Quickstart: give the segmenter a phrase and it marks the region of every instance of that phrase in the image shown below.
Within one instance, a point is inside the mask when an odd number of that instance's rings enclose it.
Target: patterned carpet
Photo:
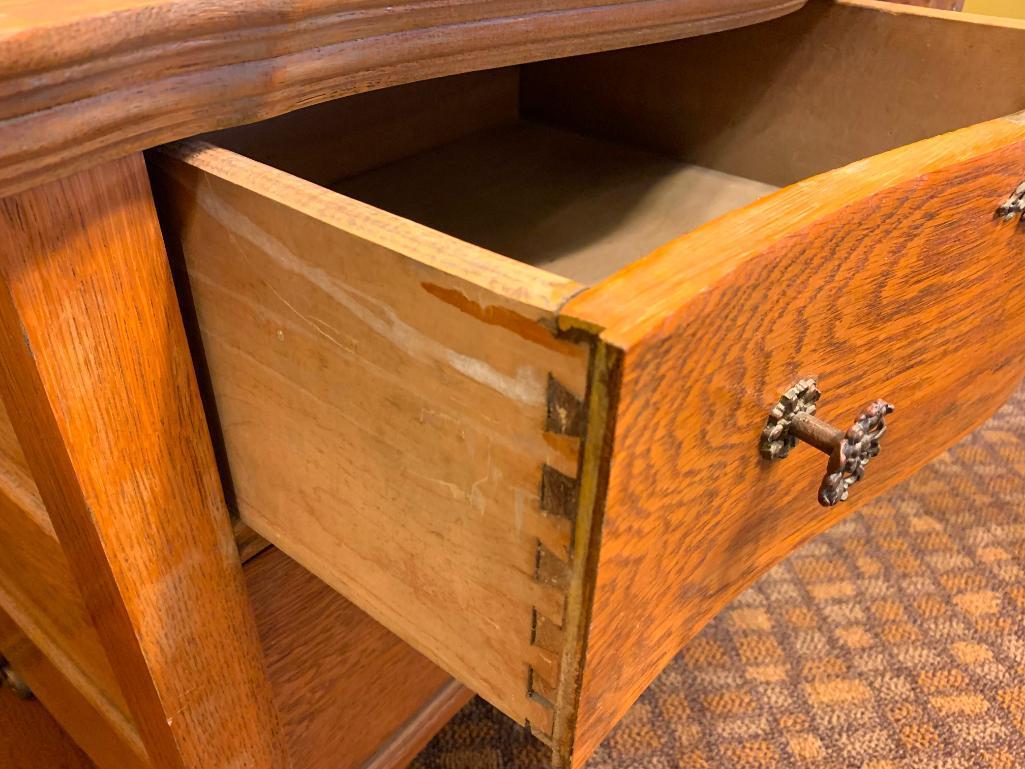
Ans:
[[[665,670],[596,753],[587,769],[729,769],[861,767],[865,769],[1007,769],[1025,766],[1025,521],[1025,388],[987,424],[901,486],[793,554],[728,607]],[[479,700],[474,700],[438,735],[414,764],[415,769],[531,769],[545,765],[545,751],[512,723]]]

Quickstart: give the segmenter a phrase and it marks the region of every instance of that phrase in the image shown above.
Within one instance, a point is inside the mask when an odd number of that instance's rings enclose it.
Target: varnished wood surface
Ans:
[[[682,237],[569,302],[562,322],[596,329],[621,362],[612,409],[615,425],[575,745],[578,766],[673,654],[740,590],[803,541],[914,471],[993,413],[1025,375],[1025,275],[1020,268],[1025,226],[995,219],[994,210],[1025,176],[1025,118],[1020,116],[986,123],[887,153],[793,186]],[[815,500],[825,461],[819,453],[804,445],[776,464],[759,459],[758,442],[768,411],[784,390],[806,375],[817,378],[822,392],[818,416],[844,427],[871,398],[883,398],[897,405],[879,455],[845,505],[823,510]]]
[[[37,700],[21,700],[8,688],[0,686],[0,765],[7,769],[96,769],[95,766]]]
[[[152,162],[174,258],[185,263],[242,520],[409,643],[513,717],[550,733],[551,710],[531,694],[530,669],[554,685],[558,676],[558,650],[534,644],[536,615],[546,618],[555,636],[563,619],[564,586],[538,577],[539,543],[552,553],[552,567],[567,559],[571,521],[541,507],[542,467],[547,464],[571,478],[576,474],[579,438],[545,433],[550,375],[578,399],[584,396],[588,349],[554,334],[555,310],[579,285],[416,225],[219,148],[192,142],[155,153]]]
[[[84,678],[103,682],[104,696],[127,719],[127,706],[113,682],[113,672],[72,579],[65,558],[22,456],[6,414],[0,405],[0,525],[0,586],[0,604],[41,647],[71,653]]]
[[[573,54],[678,38],[764,20],[798,8],[805,0],[641,0],[596,4],[580,0],[492,0],[470,3],[439,3],[420,0],[386,3],[375,0],[268,0],[240,5],[230,0],[159,0],[145,3],[122,0],[82,0],[49,4],[26,0],[5,0],[0,6],[0,194],[8,194],[133,151],[218,128],[247,123],[334,98],[404,82]]]
[[[628,142],[693,164],[780,186],[913,142],[1025,109],[1025,80],[993,76],[1006,68],[1025,68],[1025,21],[939,11],[868,0],[840,2],[814,0],[797,12],[767,23],[721,33],[657,45],[526,65],[522,75],[523,115],[605,138]]]
[[[781,290],[795,292],[794,277],[782,255],[813,236],[821,219],[832,222],[831,234],[847,224],[841,206],[897,205],[893,197],[914,191],[910,179],[921,173],[939,172],[965,159],[984,155],[1020,129],[1014,122],[961,136],[957,145],[909,148],[899,158],[878,158],[769,196],[742,212],[705,226],[578,295],[581,286],[332,195],[296,179],[198,145],[171,151],[175,161],[158,163],[173,192],[171,229],[181,232],[205,347],[213,360],[217,408],[237,446],[230,461],[234,474],[247,476],[248,500],[240,495],[245,518],[313,570],[516,719],[527,720],[566,762],[579,766],[666,661],[708,617],[759,573],[845,510],[822,511],[814,501],[822,461],[798,454],[768,481],[783,504],[757,507],[757,483],[737,469],[746,459],[758,467],[757,434],[775,397],[805,371],[800,364],[772,359],[764,383],[738,379],[738,370],[710,371],[709,360],[736,348],[757,356],[750,339],[802,341],[810,322],[802,317],[787,331],[759,327],[761,305],[774,309],[823,299],[796,293],[796,299],[776,303],[773,295],[733,296],[729,277],[764,261],[785,273]],[[341,375],[341,361],[378,362],[359,375],[359,382],[376,381],[392,343],[393,320],[385,331],[369,325],[375,317],[395,318],[422,331],[423,317],[443,318],[429,328],[448,343],[485,318],[499,326],[498,309],[515,300],[518,313],[546,323],[563,302],[562,324],[572,340],[586,343],[593,334],[603,338],[590,355],[588,416],[575,434],[587,442],[586,461],[577,469],[576,442],[545,436],[554,452],[526,454],[527,464],[558,462],[580,500],[573,537],[548,531],[546,544],[555,543],[569,567],[542,580],[560,593],[548,615],[562,615],[561,625],[539,623],[533,632],[543,653],[532,662],[546,673],[532,677],[529,687],[513,675],[481,672],[501,639],[498,658],[519,654],[515,665],[522,670],[536,649],[510,642],[509,628],[522,628],[508,596],[526,591],[497,590],[491,575],[504,573],[491,567],[481,580],[479,566],[464,557],[465,526],[480,526],[481,542],[501,532],[522,533],[518,508],[501,496],[488,497],[487,519],[482,525],[471,515],[457,530],[435,525],[408,561],[434,559],[450,575],[458,569],[476,577],[471,601],[468,593],[440,593],[423,573],[396,562],[395,551],[382,551],[377,542],[396,541],[380,528],[380,512],[362,515],[350,525],[353,488],[343,497],[330,479],[348,470],[353,461],[364,471],[349,484],[360,494],[373,475],[393,478],[414,463],[446,471],[419,474],[465,488],[436,437],[430,444],[412,441],[394,412],[405,413],[407,392],[400,398],[376,384],[355,386],[351,366]],[[381,94],[382,104],[411,100],[429,128],[421,143],[402,136],[372,151],[367,171],[344,156],[345,142],[321,137],[303,146],[293,164],[285,144],[289,129],[233,132],[234,140],[257,139],[246,150],[323,181],[339,171],[356,174],[331,186],[513,256],[553,267],[552,252],[544,249],[572,244],[566,254],[583,244],[600,246],[580,261],[584,269],[617,266],[650,245],[702,223],[701,206],[710,202],[689,186],[695,176],[675,177],[679,162],[552,129],[507,123],[508,102],[483,100],[491,108],[480,125],[459,112],[488,90],[455,102],[443,121],[411,85],[403,96]],[[876,467],[848,509],[922,464],[945,444],[986,416],[1020,370],[1016,357],[1007,365],[997,362],[987,385],[967,401],[957,401],[959,380],[947,373],[909,395],[910,382],[891,368],[916,353],[901,347],[884,363],[868,368],[865,382],[897,383],[896,397],[933,415],[944,405],[958,402],[959,420],[939,421],[932,417],[928,442],[922,433],[888,473]],[[823,64],[850,14],[865,14],[850,30],[868,41],[884,35],[885,18],[897,31],[918,31],[918,43],[943,14],[912,11],[907,17],[876,9],[873,3],[818,4],[787,34],[806,64]],[[440,271],[455,279],[460,294],[475,301],[469,318],[436,314],[414,288],[398,303],[388,291],[407,280],[408,271]],[[439,633],[436,610],[432,617],[392,610],[403,581],[421,591],[420,604],[458,607],[452,614],[489,642],[468,642],[466,631]],[[585,104],[601,104],[594,93],[578,90],[576,74],[544,95],[552,122],[576,123],[577,95]],[[319,435],[330,393],[372,391],[384,400],[365,397],[331,434],[353,436],[331,444]],[[954,126],[1015,99],[1012,88],[995,88],[973,106],[944,117],[942,103],[922,115],[923,124]],[[636,171],[643,156],[652,167],[684,182],[676,188],[654,172],[649,188],[640,182],[617,200],[615,184],[601,185],[603,174],[619,162]],[[538,363],[538,349],[514,339],[472,357],[502,361],[499,370],[515,370],[516,365],[552,370],[553,357]],[[654,411],[650,423],[644,409],[701,391],[714,409],[738,404],[739,414],[712,412],[721,421],[703,431],[693,401],[685,401],[686,422],[673,411]],[[620,205],[663,195],[680,207],[669,204],[650,233],[646,223],[631,232],[629,216],[619,220],[609,213]],[[852,377],[833,382],[837,420],[851,419],[862,400],[888,393],[861,394]],[[1016,290],[1005,252],[972,245],[980,264],[1000,258],[1001,278],[979,290]],[[663,79],[647,98],[654,104],[661,92],[667,109],[646,115],[655,126],[673,122],[676,81]],[[906,301],[906,313],[924,313],[929,301],[951,302],[952,284],[934,281],[929,291]],[[652,456],[652,473],[663,484],[649,493],[672,501],[646,517],[646,486],[637,492],[630,480],[645,485],[644,457]],[[363,450],[365,435],[395,437],[406,453],[402,462]],[[805,162],[823,163],[850,156],[840,136],[829,150],[814,149],[786,167],[791,174]],[[305,494],[299,517],[293,499],[286,513],[268,513],[281,483]],[[841,259],[814,253],[808,270],[818,295],[827,296],[815,274],[832,275]],[[828,132],[840,125],[835,119],[806,124],[811,145],[829,147]],[[807,342],[815,372],[841,370],[837,360],[824,360],[832,348]],[[574,166],[587,183],[564,174],[565,209],[550,200],[561,165]],[[972,30],[988,30],[998,50],[1019,32],[970,20]],[[356,561],[386,566],[390,572],[371,582],[345,564]],[[431,504],[407,493],[419,479],[392,487],[397,504],[423,506]],[[865,275],[886,278],[886,259],[877,248],[864,257],[871,268]],[[478,451],[470,456],[466,481],[490,477]],[[736,436],[738,421],[758,412],[751,445]],[[699,450],[710,438],[727,458],[704,465]],[[523,542],[506,552],[527,584]],[[683,308],[707,307],[707,313],[677,330]],[[341,147],[339,158],[329,151],[323,169],[316,170],[316,145]],[[529,76],[522,83],[522,102],[532,110],[537,104]],[[917,285],[935,277],[919,263],[907,268]],[[742,490],[725,493],[727,515],[708,489],[722,492],[735,479]],[[912,116],[895,129],[894,137],[916,135]],[[643,49],[651,58],[646,71],[659,71],[659,47]],[[629,125],[629,114],[606,117],[624,120],[628,142],[642,142]],[[489,400],[462,407],[467,414],[490,412]],[[300,441],[289,436],[296,423],[312,425]],[[956,22],[940,37],[956,50]],[[960,188],[970,194],[994,179],[974,180]],[[969,322],[974,333],[993,317],[979,314]],[[964,261],[954,261],[968,283],[976,278]],[[699,438],[681,437],[679,425],[696,426]],[[849,322],[833,335],[850,347]],[[578,123],[585,131],[604,132],[601,121]],[[421,386],[418,392],[452,392],[452,386]],[[274,456],[253,448],[277,439]],[[375,243],[374,257],[348,258]],[[1005,338],[995,354],[1017,355]],[[949,347],[954,337],[934,338],[935,349]],[[536,721],[551,704],[550,721],[538,729]],[[449,502],[431,520],[449,520]],[[279,408],[293,413],[287,422],[276,423]],[[306,115],[279,124],[310,125]],[[464,412],[442,412],[466,425]],[[812,30],[825,25],[816,50]],[[630,367],[647,354],[647,368]],[[781,125],[802,119],[780,114]],[[1014,185],[996,192],[997,204]],[[887,52],[887,62],[900,61],[900,54]],[[975,232],[976,220],[965,221],[965,229]],[[533,440],[524,421],[522,440]],[[623,89],[611,78],[613,96]]]
[[[332,189],[497,252],[586,284],[596,282],[681,234],[773,191],[774,187],[600,139],[528,122],[510,122],[335,183]]]
[[[292,763],[305,769],[398,769],[405,766],[470,697],[470,692],[278,550],[270,550],[246,563],[246,576],[276,703],[279,709]],[[142,750],[137,734],[132,740],[129,727],[118,731],[110,713],[84,697],[80,679],[69,680],[53,661],[78,651],[72,641],[65,647],[51,647],[45,656],[0,608],[0,652],[21,673],[41,701],[101,769],[143,769],[149,765],[145,755],[131,752],[133,745]],[[31,744],[19,748],[18,760],[29,760]],[[0,757],[7,745],[0,730]]]
[[[396,732],[390,740],[381,746],[371,759],[364,764],[363,769],[405,769],[428,744],[433,737],[441,730],[472,697],[473,693],[458,682],[452,679],[430,699],[402,729]]]
[[[135,155],[0,201],[0,240],[7,244],[0,265],[0,378],[4,402],[48,513],[103,644],[154,766],[172,769],[201,769],[243,761],[255,769],[278,769],[288,764],[222,494],[141,154]]]

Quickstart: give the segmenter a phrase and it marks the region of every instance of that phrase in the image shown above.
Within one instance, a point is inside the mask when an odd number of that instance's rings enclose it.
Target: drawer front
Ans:
[[[562,324],[600,330],[610,363],[603,376],[610,390],[611,452],[585,458],[606,468],[604,516],[576,735],[576,749],[586,755],[674,653],[740,590],[800,543],[908,475],[986,418],[1006,399],[1025,373],[1025,224],[996,217],[996,209],[1025,178],[1025,116],[991,122],[911,145],[799,183],[677,240],[568,303]],[[811,446],[800,445],[781,461],[762,460],[758,444],[770,410],[784,391],[806,376],[819,382],[818,416],[846,429],[866,402],[879,397],[896,405],[878,456],[871,461],[864,479],[851,488],[849,502],[823,509],[816,498],[827,460]]]

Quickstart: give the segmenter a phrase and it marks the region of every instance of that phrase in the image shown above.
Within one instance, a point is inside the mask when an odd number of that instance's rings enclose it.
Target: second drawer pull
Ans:
[[[1007,200],[998,207],[997,212],[997,216],[1006,220],[1010,220],[1018,216],[1025,215],[1025,182],[1021,182]]]
[[[895,409],[892,405],[882,400],[876,400],[867,405],[847,430],[838,429],[814,416],[820,393],[814,380],[805,378],[789,389],[772,409],[762,434],[760,452],[767,459],[783,459],[799,440],[806,443],[828,455],[827,467],[818,491],[818,502],[824,506],[832,506],[847,499],[849,488],[863,477],[868,462],[880,453],[880,439],[886,430],[885,417]]]
[[[6,659],[0,656],[0,687],[7,685],[13,691],[18,698],[25,700],[32,699],[34,694],[25,682],[10,666]]]

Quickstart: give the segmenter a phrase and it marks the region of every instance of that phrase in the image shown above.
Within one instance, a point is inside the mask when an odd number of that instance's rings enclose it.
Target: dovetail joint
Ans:
[[[548,380],[547,397],[546,432],[575,437],[582,437],[585,418],[584,402],[570,391],[550,374]]]
[[[558,616],[552,616],[534,607],[531,643],[537,652],[534,663],[528,667],[527,696],[535,706],[539,719],[527,721],[532,733],[547,744],[551,743],[561,664],[563,628],[565,620],[565,601]],[[579,495],[579,480],[545,463],[542,467],[540,483],[540,507],[545,516],[564,524],[571,537],[572,523],[576,517]],[[583,401],[550,375],[548,382],[545,433],[580,439],[584,433],[585,411]],[[564,555],[555,553],[538,539],[536,546],[534,581],[547,589],[566,595],[570,585],[572,542]]]

